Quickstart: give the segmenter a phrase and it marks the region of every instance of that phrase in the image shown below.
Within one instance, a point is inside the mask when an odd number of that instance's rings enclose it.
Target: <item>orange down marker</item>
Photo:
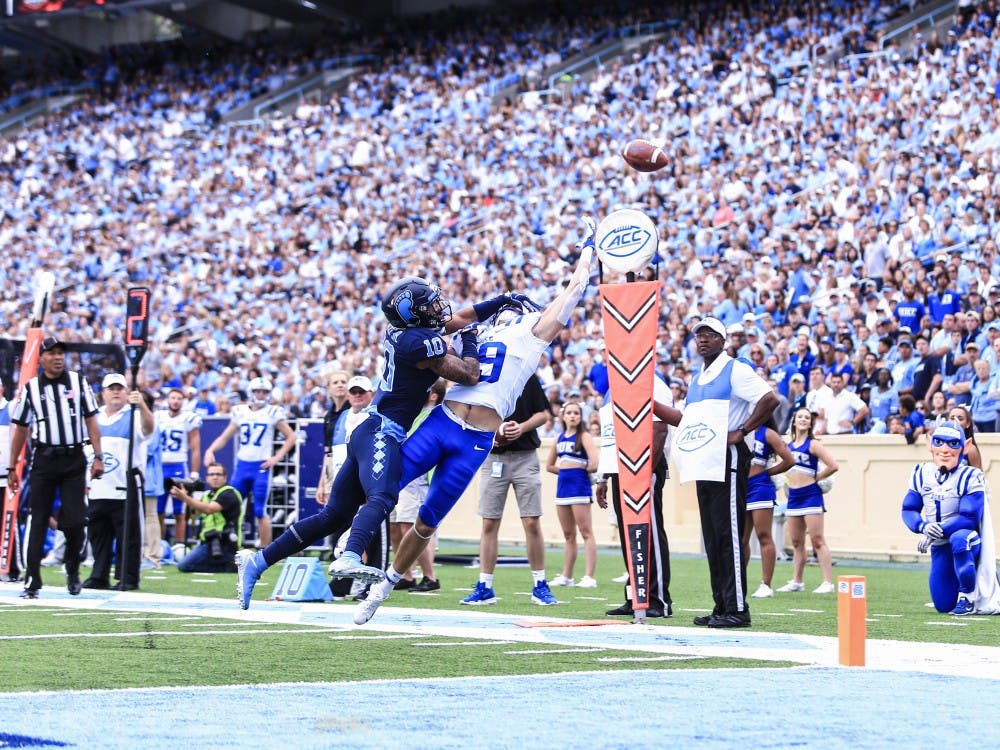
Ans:
[[[846,666],[865,666],[866,616],[867,601],[866,580],[864,576],[849,575],[838,577],[838,614],[839,664]]]

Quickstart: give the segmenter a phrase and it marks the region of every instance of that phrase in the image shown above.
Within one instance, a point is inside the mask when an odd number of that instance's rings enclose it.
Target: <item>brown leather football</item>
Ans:
[[[631,167],[641,172],[653,172],[665,167],[669,162],[668,157],[661,148],[644,139],[637,139],[629,142],[622,151],[622,156]]]

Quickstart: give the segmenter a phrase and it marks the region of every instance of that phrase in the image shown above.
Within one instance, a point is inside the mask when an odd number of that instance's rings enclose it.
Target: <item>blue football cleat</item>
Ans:
[[[955,607],[950,614],[957,616],[962,616],[974,614],[975,609],[973,603],[964,595],[959,597]]]
[[[494,590],[482,582],[478,582],[472,593],[463,599],[460,603],[465,605],[482,606],[495,604],[497,601]]]
[[[532,603],[543,606],[549,606],[558,604],[558,600],[554,596],[550,590],[547,581],[541,580],[533,587],[531,599]]]
[[[249,608],[251,598],[254,586],[268,566],[264,560],[261,551],[241,550],[236,553],[235,559],[237,568],[237,598],[240,608],[244,610]]]
[[[366,585],[374,585],[386,579],[382,570],[362,563],[359,556],[350,552],[345,552],[330,564],[328,572],[333,578],[351,578],[359,581]]]

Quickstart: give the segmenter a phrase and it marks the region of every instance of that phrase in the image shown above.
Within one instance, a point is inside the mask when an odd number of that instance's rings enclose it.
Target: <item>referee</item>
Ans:
[[[59,527],[66,537],[65,565],[68,591],[74,596],[80,593],[79,567],[85,536],[86,512],[86,460],[83,448],[87,438],[93,447],[95,458],[91,468],[91,478],[99,478],[103,473],[101,437],[96,417],[98,406],[90,386],[78,372],[65,371],[65,346],[52,336],[42,341],[39,358],[43,373],[28,381],[11,411],[12,435],[10,456],[19,456],[25,443],[30,425],[34,451],[28,480],[30,489],[30,517],[27,534],[25,587],[21,597],[35,600],[41,587],[40,564],[49,519],[51,515],[56,491],[60,491]],[[8,484],[15,493],[19,490],[17,475],[9,469]]]

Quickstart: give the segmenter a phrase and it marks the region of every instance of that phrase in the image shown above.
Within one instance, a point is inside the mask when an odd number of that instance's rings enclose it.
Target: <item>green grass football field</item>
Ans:
[[[64,576],[56,569],[47,569],[41,600],[29,607],[7,597],[0,611],[0,683],[5,691],[347,680],[353,679],[528,674],[636,668],[673,669],[743,666],[782,666],[782,662],[722,657],[678,657],[653,659],[618,645],[606,648],[564,648],[548,643],[513,651],[509,643],[429,636],[425,633],[387,633],[365,628],[320,627],[295,623],[241,622],[209,615],[129,608],[129,594],[120,594],[114,611],[87,608],[81,597],[71,609],[45,604],[63,592]],[[860,574],[868,580],[868,635],[870,639],[995,646],[1000,644],[1000,618],[980,617],[956,618],[927,609],[926,570],[915,565],[865,563],[840,560],[834,575]],[[436,566],[442,589],[432,594],[395,593],[384,606],[452,611],[459,622],[481,612],[508,617],[546,616],[584,621],[607,620],[604,611],[623,602],[623,587],[609,580],[623,571],[619,555],[602,549],[597,570],[598,589],[555,588],[560,605],[546,608],[530,604],[530,573],[525,567],[498,567],[494,587],[501,600],[493,607],[469,608],[458,603],[477,579],[478,570],[458,565]],[[805,573],[807,592],[751,601],[754,633],[837,636],[836,595],[809,594],[820,581],[819,569],[810,565]],[[673,618],[648,620],[651,626],[690,627],[693,636],[705,632],[691,624],[692,617],[711,608],[706,561],[683,555],[672,560]],[[235,608],[235,575],[182,575],[173,566],[144,574],[141,593],[219,598],[218,606]],[[254,595],[255,607],[280,612],[281,604],[258,605],[270,594],[281,570],[279,565],[266,572]],[[791,577],[791,565],[779,562],[774,587]],[[548,550],[547,569],[552,578],[561,561],[556,550]],[[756,560],[750,566],[750,591],[754,590],[761,574]],[[355,603],[347,601],[320,605],[348,613]],[[439,553],[469,553],[471,548],[443,545]]]

